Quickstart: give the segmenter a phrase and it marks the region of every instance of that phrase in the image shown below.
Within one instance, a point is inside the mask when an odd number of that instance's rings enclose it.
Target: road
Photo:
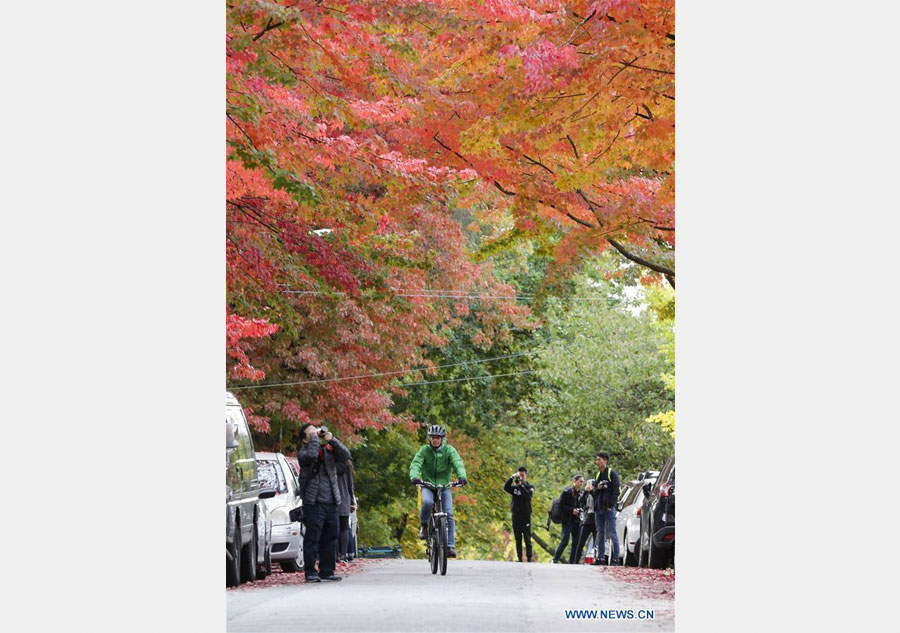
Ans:
[[[338,583],[302,584],[302,574],[291,575],[297,584],[263,587],[253,586],[227,591],[227,630],[231,632],[367,632],[572,631],[674,631],[674,578],[673,571],[488,561],[450,560],[447,576],[431,575],[427,560],[366,560],[361,568]],[[607,619],[577,620],[565,618],[566,609],[654,610],[654,620]]]

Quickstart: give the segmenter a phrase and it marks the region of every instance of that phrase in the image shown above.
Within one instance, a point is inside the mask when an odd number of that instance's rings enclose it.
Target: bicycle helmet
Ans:
[[[446,437],[446,432],[443,426],[437,425],[433,425],[429,427],[427,435],[428,434],[429,437],[434,436]]]

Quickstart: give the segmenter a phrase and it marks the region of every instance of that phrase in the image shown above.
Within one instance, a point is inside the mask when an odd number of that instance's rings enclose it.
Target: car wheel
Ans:
[[[623,541],[620,545],[623,549],[623,564],[626,566],[636,566],[637,563],[636,554],[628,551],[628,533],[626,529],[623,536]]]
[[[258,554],[257,543],[258,538],[256,525],[254,524],[252,530],[250,542],[245,545],[246,551],[242,552],[241,571],[241,578],[242,582],[251,582],[256,580],[257,558]]]
[[[264,558],[264,563],[258,568],[257,573],[257,579],[262,580],[271,574],[272,570],[271,551],[271,547],[267,547]]]
[[[304,566],[304,561],[302,552],[302,548],[298,553],[297,559],[280,561],[280,565],[282,570],[287,573],[294,573],[300,571]],[[301,545],[302,547],[302,540]]]
[[[240,584],[240,573],[241,569],[240,562],[241,547],[240,538],[240,525],[236,524],[234,537],[230,552],[232,558],[226,557],[226,586],[231,587],[236,586]]]
[[[667,554],[666,550],[655,545],[652,534],[649,534],[648,561],[648,568],[660,569],[664,567],[666,562]]]

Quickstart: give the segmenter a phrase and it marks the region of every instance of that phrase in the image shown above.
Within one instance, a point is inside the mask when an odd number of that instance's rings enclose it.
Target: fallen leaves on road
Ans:
[[[601,566],[600,571],[614,580],[634,585],[644,597],[673,598],[675,591],[675,569],[655,569],[635,567],[613,567]]]
[[[236,587],[226,588],[226,591],[233,591],[238,590],[243,591],[282,586],[306,585],[305,579],[305,575],[302,571],[293,573],[284,573],[277,564],[273,564],[273,571],[266,579],[243,583]],[[335,574],[342,577],[357,573],[371,561],[358,558],[348,563],[339,563],[335,572]]]

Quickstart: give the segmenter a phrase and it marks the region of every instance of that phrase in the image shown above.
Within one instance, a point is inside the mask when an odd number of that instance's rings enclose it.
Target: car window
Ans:
[[[666,463],[661,470],[659,475],[654,485],[654,489],[658,489],[662,484],[668,482],[671,473],[674,469],[674,458],[670,458]]]
[[[258,475],[261,488],[273,488],[279,493],[284,493],[288,491],[286,482],[280,466],[276,461],[270,460],[261,460],[257,460]]]
[[[278,461],[281,467],[281,471],[286,481],[288,492],[294,492],[296,488],[295,476],[292,470],[290,463],[283,456],[279,456]]]
[[[638,497],[642,494],[642,490],[641,486],[634,486],[629,492],[628,496],[624,499],[623,508],[639,501]]]

